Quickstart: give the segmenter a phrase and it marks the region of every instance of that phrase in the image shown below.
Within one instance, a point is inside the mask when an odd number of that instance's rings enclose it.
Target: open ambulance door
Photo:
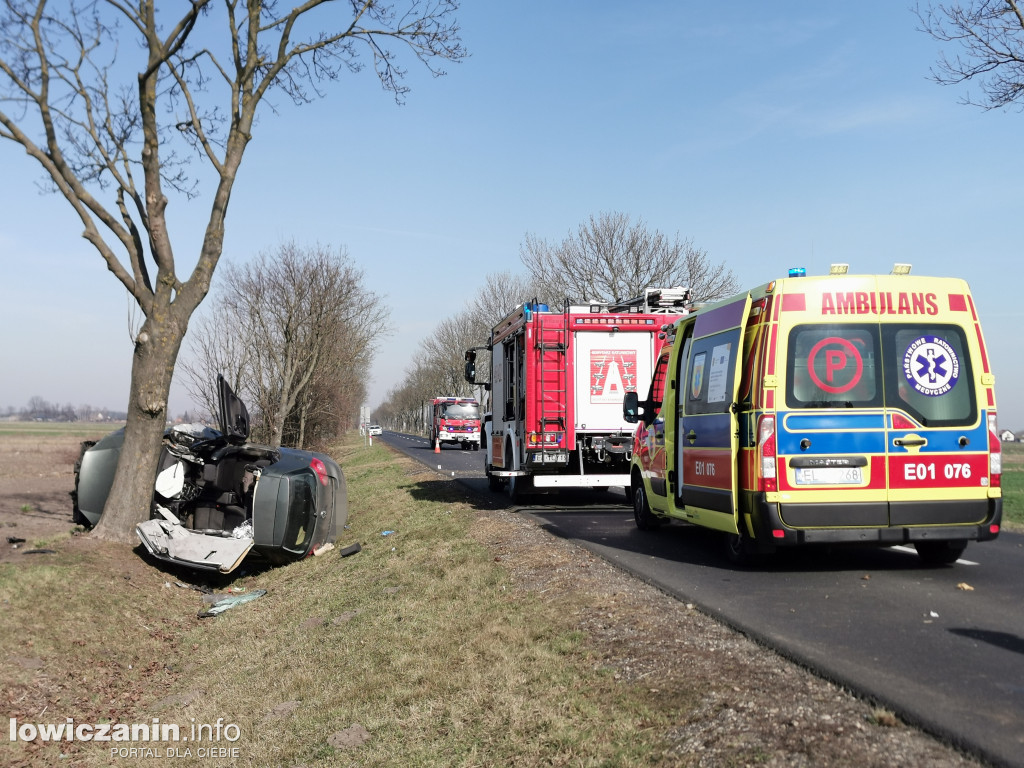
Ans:
[[[749,295],[697,314],[692,325],[681,327],[676,342],[692,327],[692,334],[681,341],[689,347],[680,358],[676,428],[676,476],[682,480],[677,485],[676,507],[684,511],[684,518],[704,526],[732,533],[738,533],[738,462],[739,451],[738,398],[742,370],[743,332],[752,301]]]

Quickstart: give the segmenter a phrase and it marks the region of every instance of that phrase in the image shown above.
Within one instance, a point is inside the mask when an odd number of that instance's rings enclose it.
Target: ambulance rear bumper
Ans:
[[[819,517],[818,513],[827,514],[832,520],[869,518],[877,514],[877,504],[861,510],[857,504],[816,505],[815,514],[809,514],[807,509],[796,515],[775,503],[768,503],[761,494],[753,506],[752,524],[755,540],[764,547],[810,544],[869,544],[888,546],[926,541],[983,541],[995,539],[1001,526],[1002,498],[996,498],[978,501],[983,505],[979,510],[973,503],[966,508],[973,512],[973,520],[983,517],[983,523],[952,522],[965,513],[964,502],[930,502],[927,506],[891,504],[888,512],[890,519],[898,522],[887,525],[864,525],[841,527],[819,525],[795,527],[784,522],[784,518],[809,519]]]

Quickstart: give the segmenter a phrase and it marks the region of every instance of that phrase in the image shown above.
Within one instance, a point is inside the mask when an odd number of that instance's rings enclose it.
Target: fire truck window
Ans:
[[[445,408],[443,418],[456,420],[479,419],[479,410],[478,406],[472,403],[454,403],[449,405]]]
[[[788,343],[786,403],[790,408],[823,408],[876,407],[882,405],[881,370],[879,363],[878,326],[865,324],[817,324],[798,326],[791,330]]]
[[[504,360],[504,411],[503,420],[510,420],[515,418],[515,394],[516,390],[515,385],[516,380],[515,357],[515,345],[512,343],[507,343],[503,346]]]

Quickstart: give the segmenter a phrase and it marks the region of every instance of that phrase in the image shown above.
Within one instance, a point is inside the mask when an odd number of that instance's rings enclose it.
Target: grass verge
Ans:
[[[199,620],[200,594],[174,585],[180,578],[143,563],[136,554],[88,540],[71,542],[56,565],[0,568],[0,597],[5,615],[0,646],[10,654],[1,667],[6,710],[21,723],[103,723],[177,723],[185,736],[193,723],[237,725],[238,739],[170,744],[0,741],[0,764],[100,766],[114,762],[110,747],[153,748],[137,762],[191,751],[175,765],[208,764],[203,748],[237,748],[238,765],[648,765],[657,749],[652,737],[668,712],[662,699],[654,712],[648,690],[617,681],[590,657],[572,623],[572,604],[545,601],[511,583],[507,572],[469,532],[477,513],[455,495],[449,484],[394,458],[385,447],[350,443],[339,448],[349,487],[350,518],[338,546],[361,542],[360,553],[342,559],[337,550],[299,563],[240,577],[217,588],[266,589],[266,596],[213,618]],[[131,756],[117,758],[118,764],[135,764]]]
[[[1004,523],[1009,523],[1009,528],[1019,531],[1024,529],[1024,444],[1018,443],[1002,443],[1003,474],[1001,479],[1003,503]]]
[[[123,426],[125,422],[108,422],[104,423],[90,422],[61,422],[5,421],[0,423],[0,435],[21,436],[27,435],[48,437],[70,436],[79,437],[83,439],[98,439]]]

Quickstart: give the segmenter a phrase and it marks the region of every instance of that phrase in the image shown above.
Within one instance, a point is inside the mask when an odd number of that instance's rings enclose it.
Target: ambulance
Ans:
[[[629,491],[638,528],[652,530],[673,519],[723,532],[727,555],[736,563],[784,547],[818,544],[912,545],[926,564],[948,564],[957,561],[969,541],[988,541],[998,536],[1002,518],[1000,445],[997,429],[994,381],[977,310],[965,280],[912,276],[910,265],[897,264],[890,275],[851,275],[846,264],[835,264],[827,276],[807,276],[803,270],[695,311],[664,328],[668,340],[656,363],[647,398],[628,392],[623,403],[624,418],[635,425]]]

